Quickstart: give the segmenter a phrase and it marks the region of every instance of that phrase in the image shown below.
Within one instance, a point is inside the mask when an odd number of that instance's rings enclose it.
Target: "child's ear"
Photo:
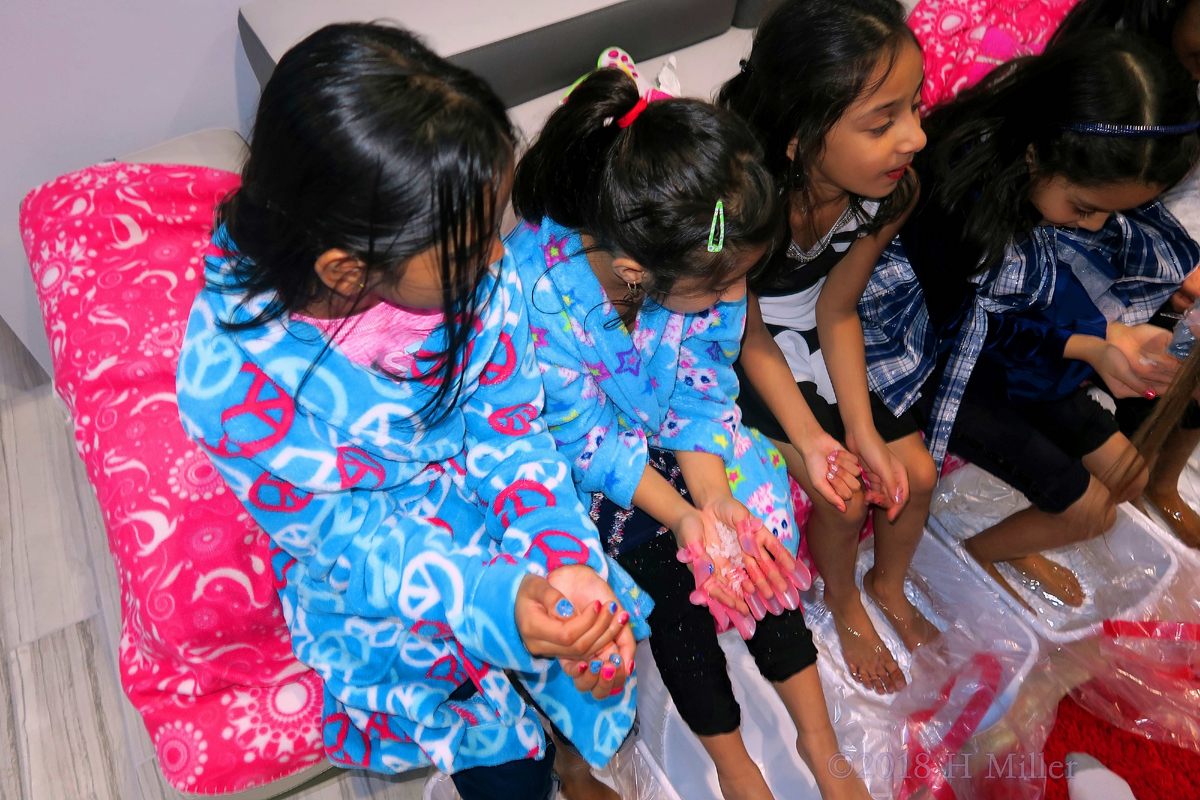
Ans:
[[[1031,174],[1037,174],[1037,161],[1034,146],[1031,142],[1027,147],[1024,157]]]
[[[342,296],[355,296],[365,287],[366,273],[366,265],[359,259],[340,249],[330,249],[318,256],[314,268],[322,282],[329,289]]]
[[[798,147],[798,137],[793,137],[789,142],[787,147],[786,154],[787,158],[791,161],[794,161]]]
[[[617,256],[612,259],[612,268],[614,272],[621,281],[632,286],[641,285],[647,278],[647,273],[639,263],[625,256]]]

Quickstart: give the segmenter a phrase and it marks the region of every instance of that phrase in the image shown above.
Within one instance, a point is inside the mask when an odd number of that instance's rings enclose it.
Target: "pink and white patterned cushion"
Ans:
[[[1040,53],[1068,12],[1080,0],[919,0],[907,20],[923,50],[925,77],[921,92],[922,112],[926,113],[935,106],[951,99],[960,91],[974,85],[998,65],[1017,57]]]
[[[208,245],[215,204],[238,185],[237,175],[207,168],[107,163],[62,176],[29,193],[21,208],[20,225],[52,351],[56,389],[73,414],[76,444],[102,508],[121,587],[122,633],[119,662],[123,687],[146,724],[163,773],[173,787],[189,793],[220,794],[251,788],[292,774],[324,759],[321,737],[322,684],[317,676],[294,658],[274,582],[269,541],[181,427],[175,397],[175,372],[189,311],[203,280],[202,255]]]

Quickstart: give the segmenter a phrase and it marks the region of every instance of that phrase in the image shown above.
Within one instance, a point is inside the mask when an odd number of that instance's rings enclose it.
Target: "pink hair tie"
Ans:
[[[623,129],[629,127],[646,107],[649,101],[644,97],[639,97],[638,101],[631,110],[617,120],[619,128]]]

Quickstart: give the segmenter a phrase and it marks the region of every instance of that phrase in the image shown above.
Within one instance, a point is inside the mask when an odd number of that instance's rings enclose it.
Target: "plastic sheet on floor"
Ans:
[[[1035,634],[938,540],[927,533],[916,551],[905,590],[909,599],[942,633],[910,656],[880,610],[863,594],[868,614],[909,682],[897,695],[882,695],[866,689],[848,675],[832,616],[821,600],[824,585],[819,581],[801,598],[820,653],[818,667],[843,758],[828,768],[844,773],[851,766],[865,780],[874,797],[907,798],[927,788],[937,799],[953,795],[960,800],[986,797],[1037,798],[1042,783],[1028,770],[1001,768],[1037,756],[1050,730],[1057,698],[1046,676],[1049,667]],[[860,546],[856,575],[858,582],[873,563],[873,538]]]
[[[1123,729],[1200,752],[1200,559],[1169,532],[1160,521],[1150,519],[1128,503],[1118,508],[1117,524],[1104,536],[1044,553],[1076,574],[1087,597],[1078,608],[1052,600],[1004,564],[998,568],[1036,613],[1031,613],[987,576],[956,542],[1029,505],[1020,493],[973,465],[942,480],[935,498],[930,527],[954,548],[961,561],[997,589],[1011,610],[1032,628],[1050,653],[1055,681],[1089,711]]]

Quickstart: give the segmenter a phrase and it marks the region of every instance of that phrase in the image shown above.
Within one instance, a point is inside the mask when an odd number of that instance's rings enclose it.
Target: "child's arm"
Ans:
[[[494,353],[480,353],[477,345],[471,360],[488,360],[475,385],[464,391],[466,491],[476,493],[484,510],[489,534],[513,557],[532,560],[544,575],[564,566],[580,564],[590,567],[600,578],[608,578],[609,568],[597,531],[579,501],[567,462],[558,451],[541,413],[544,394],[527,311],[516,270],[506,261],[501,277],[502,284],[483,313],[483,329],[500,329]],[[627,627],[617,639],[623,663],[631,663],[636,642]],[[604,605],[615,599],[607,586],[600,584]]]
[[[784,430],[790,443],[802,454],[810,482],[825,500],[844,512],[846,502],[859,487],[857,462],[843,446],[821,428],[800,391],[782,352],[763,322],[757,297],[751,293],[747,297],[747,321],[739,361],[747,376]]]
[[[661,445],[674,451],[696,507],[738,533],[751,532],[768,550],[785,573],[795,569],[792,557],[769,532],[756,525],[746,526],[752,515],[731,493],[726,465],[738,463],[738,437],[747,436],[740,424],[740,413],[736,406],[738,383],[732,364],[738,357],[745,324],[746,300],[721,304],[707,311],[688,316],[681,346],[675,386],[670,399],[670,419],[657,436]],[[774,594],[771,586],[782,592],[788,584],[769,559],[762,564],[770,584],[754,571],[758,565],[748,563],[752,578],[768,599]],[[706,524],[706,539],[714,540],[711,522]],[[761,554],[761,548],[745,551],[751,555]]]
[[[858,304],[877,262],[890,241],[896,236],[917,202],[916,194],[912,202],[901,218],[869,236],[857,240],[830,273],[822,289],[816,308],[818,331],[826,366],[837,397],[839,412],[845,425],[847,447],[862,460],[867,470],[880,478],[889,518],[894,520],[908,499],[908,476],[903,463],[893,454],[875,428],[871,408],[862,324],[858,314]]]

